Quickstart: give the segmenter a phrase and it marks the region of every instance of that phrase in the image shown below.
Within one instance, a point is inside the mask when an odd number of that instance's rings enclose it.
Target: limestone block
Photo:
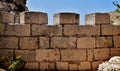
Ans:
[[[111,48],[110,50],[110,54],[111,58],[113,56],[120,56],[120,48]]]
[[[39,47],[43,49],[49,48],[49,38],[47,37],[39,37],[39,42],[40,40],[39,45]]]
[[[23,12],[21,13],[20,14],[20,23],[31,24],[47,24],[48,22],[48,17],[46,13],[40,12]]]
[[[35,56],[37,62],[38,61],[58,61],[60,58],[60,54],[59,50],[55,49],[57,50],[51,49],[38,49],[40,50],[36,50],[36,58]]]
[[[55,63],[49,62],[40,62],[40,70],[44,70],[42,71],[47,70],[48,71],[49,70],[50,71],[55,70]]]
[[[18,38],[14,37],[0,37],[0,48],[6,48],[13,49],[17,49],[18,47]]]
[[[69,70],[72,71],[77,71],[78,69],[78,64],[69,64]]]
[[[114,36],[113,39],[114,43],[114,47],[120,47],[120,36]]]
[[[23,37],[21,38],[20,39],[20,49],[37,49],[38,47],[38,38],[34,37]]]
[[[89,37],[80,37],[82,38],[78,38],[77,41],[77,48],[95,48],[95,38]]]
[[[68,62],[56,62],[56,68],[59,70],[68,70]]]
[[[109,13],[93,13],[91,14],[86,14],[85,17],[85,25],[91,25],[104,24],[110,24],[110,17]]]
[[[50,48],[76,48],[76,38],[72,37],[54,37],[52,38],[51,39],[51,44]]]
[[[24,69],[25,68],[26,69],[35,69],[33,70],[38,69],[38,62],[29,62],[25,63]]]
[[[64,13],[58,13],[54,14],[53,21],[54,24],[59,25],[70,25],[70,24],[74,25],[78,25],[79,23],[79,14],[73,13],[66,13],[62,12]]]
[[[91,63],[89,62],[81,62],[79,66],[79,70],[90,70],[91,68]]]
[[[93,52],[94,54],[93,49],[89,49],[88,51],[87,49],[87,61],[93,61],[93,54],[94,56]]]
[[[98,69],[99,65],[100,64],[104,61],[95,61],[93,62],[92,63],[92,69]]]

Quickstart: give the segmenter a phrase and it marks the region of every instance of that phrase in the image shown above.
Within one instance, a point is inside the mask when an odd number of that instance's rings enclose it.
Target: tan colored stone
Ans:
[[[0,35],[4,35],[5,28],[5,24],[0,23]]]
[[[94,56],[95,60],[105,60],[109,58],[109,49],[107,48],[104,48],[100,49],[94,49]]]
[[[59,50],[55,49],[57,50],[53,49],[38,49],[40,50],[36,50],[36,58],[35,56],[37,62],[38,61],[58,61],[60,58],[60,54]]]
[[[51,44],[50,48],[76,48],[76,38],[72,37],[54,37],[52,38],[51,39]]]
[[[40,37],[39,39],[40,43],[39,41],[39,47],[45,49],[45,48],[49,48],[49,38],[45,37]]]
[[[0,48],[7,48],[14,49],[12,48],[17,49],[18,47],[18,38],[14,37],[0,37]]]
[[[93,61],[93,60],[94,56],[93,58],[94,53],[93,55],[93,49],[89,49],[88,51],[87,49],[87,61]]]
[[[110,24],[110,17],[109,13],[94,13],[90,14],[86,14],[85,17],[85,23],[86,25],[90,25],[103,24]]]
[[[101,27],[102,31],[102,35],[119,35],[120,33],[120,26],[118,25],[102,25]]]
[[[41,62],[40,65],[40,70],[48,70],[46,71],[50,70],[51,71],[55,69],[55,63],[45,62]]]
[[[96,62],[92,62],[92,69],[98,69],[99,65],[100,64],[104,61],[94,61]]]
[[[120,36],[114,36],[113,39],[114,43],[114,47],[120,47]]]
[[[54,13],[53,19],[53,23],[59,25],[57,24],[63,25],[61,24],[68,25],[70,24],[77,25],[79,24],[79,14],[73,13],[56,13],[55,15]]]
[[[37,49],[38,47],[38,38],[34,37],[23,37],[21,38],[20,39],[20,49]]]
[[[95,38],[89,37],[80,37],[82,38],[78,38],[77,43],[77,48],[95,48]]]
[[[72,62],[77,61],[86,61],[86,50],[71,50],[65,49],[67,50],[61,50],[61,57],[62,61],[74,61]]]
[[[113,56],[120,56],[120,48],[111,48],[110,54],[111,58]]]
[[[21,13],[20,14],[20,23],[33,24],[47,24],[48,22],[48,18],[47,13],[37,12],[23,12]]]
[[[69,64],[69,70],[72,71],[77,71],[78,69],[78,64]]]
[[[56,62],[56,66],[57,70],[68,70],[68,62]]]
[[[97,37],[96,40],[96,47],[112,47],[113,43],[112,42],[112,37]]]
[[[98,25],[93,26],[91,25],[65,25],[64,28],[64,33],[63,31],[64,35],[75,36],[79,36],[92,35],[100,35],[100,26]]]
[[[79,70],[90,70],[91,68],[91,63],[89,62],[81,62],[79,66]]]
[[[15,56],[21,56],[21,60],[22,59],[25,61],[35,61],[35,51],[33,50],[15,50]]]
[[[38,62],[29,62],[25,63],[24,69],[25,68],[26,69],[38,69]]]

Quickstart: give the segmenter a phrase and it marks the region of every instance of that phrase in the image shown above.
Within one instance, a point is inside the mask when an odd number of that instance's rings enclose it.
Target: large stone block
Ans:
[[[31,24],[47,24],[48,22],[48,17],[46,13],[38,12],[23,12],[21,13],[20,14],[20,23]]]
[[[40,70],[43,71],[51,71],[55,70],[55,63],[49,62],[40,62]]]
[[[91,68],[91,63],[89,62],[81,62],[79,66],[79,70],[90,70]]]
[[[67,71],[68,69],[68,62],[56,62],[56,66],[57,70],[66,70]]]
[[[37,49],[38,47],[39,42],[38,44],[38,38],[34,37],[24,37],[20,38],[20,49]]]
[[[64,28],[64,33],[63,31],[64,35],[71,36],[79,36],[92,35],[100,35],[100,26],[98,25],[94,26],[88,25],[79,25],[81,26],[75,25],[65,25]]]
[[[112,37],[97,37],[96,40],[96,47],[112,47],[113,43],[112,42]]]
[[[114,43],[114,47],[120,47],[120,36],[114,36],[113,39]]]
[[[116,25],[118,26],[114,25],[102,25],[101,27],[102,31],[102,35],[119,35],[120,33],[120,26]]]
[[[61,24],[66,25],[72,24],[73,25],[78,25],[79,23],[79,14],[73,13],[56,13],[55,15],[54,13],[53,22],[53,23],[59,25],[57,24],[63,25]]]
[[[95,38],[89,37],[80,37],[82,38],[78,38],[77,41],[77,48],[95,48]]]
[[[120,48],[111,48],[110,50],[110,54],[111,58],[113,56],[120,56]]]
[[[91,13],[93,14],[89,14],[85,15],[85,23],[86,25],[90,25],[103,24],[110,24],[110,17],[109,13]]]
[[[0,35],[3,35],[5,30],[5,24],[0,23]]]
[[[95,61],[93,62],[92,63],[92,69],[98,69],[99,65],[100,64],[104,61]]]
[[[93,49],[89,49],[88,51],[87,49],[87,61],[93,61],[94,56],[93,52],[94,54]]]
[[[49,45],[50,41],[48,37],[39,37],[39,42],[40,40],[39,45],[39,47],[43,49],[49,48]]]
[[[51,44],[50,48],[76,48],[76,38],[72,37],[54,37],[52,38],[51,39]]]
[[[14,49],[12,48],[17,49],[18,47],[18,38],[14,37],[0,37],[0,48],[7,48]]]
[[[21,56],[21,60],[22,58],[23,60],[28,62],[29,61],[33,61],[34,63],[35,59],[35,51],[33,50],[15,50],[15,56]]]
[[[35,56],[37,62],[38,61],[58,61],[60,58],[60,54],[59,50],[55,49],[57,50],[51,49],[38,49],[40,50],[36,50],[36,58]]]
[[[70,50],[66,49],[68,50],[61,50],[61,57],[62,61],[73,61],[71,62],[78,61],[86,61],[86,50]]]
[[[27,69],[31,69],[36,70],[34,69],[39,69],[38,66],[39,68],[38,63],[39,62],[29,62],[25,63],[25,64],[24,68]]]
[[[69,70],[72,71],[77,71],[79,66],[77,65],[79,64],[69,64]]]

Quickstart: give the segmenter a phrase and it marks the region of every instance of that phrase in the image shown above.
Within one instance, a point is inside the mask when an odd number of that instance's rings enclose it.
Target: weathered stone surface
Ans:
[[[87,61],[93,61],[93,57],[94,53],[93,55],[93,49],[89,49],[88,51],[87,49]]]
[[[114,36],[113,39],[114,43],[114,47],[120,47],[120,36]]]
[[[101,49],[94,49],[94,56],[95,60],[105,60],[109,58],[109,53],[110,55],[109,50],[108,48],[103,48]]]
[[[48,22],[48,18],[47,13],[37,12],[23,12],[21,13],[20,14],[20,23],[33,24],[47,24]]]
[[[49,48],[49,41],[50,41],[48,37],[39,37],[39,42],[40,40],[39,45],[39,47],[43,49]]]
[[[20,39],[20,49],[37,49],[38,47],[38,38],[34,37],[23,37],[21,38]]]
[[[95,38],[89,37],[80,37],[82,38],[78,38],[77,43],[77,48],[95,48]]]
[[[0,48],[7,48],[14,49],[12,48],[17,49],[18,47],[18,38],[14,37],[0,37]]]
[[[115,26],[117,25],[102,25],[101,27],[102,31],[102,35],[119,35],[120,33],[120,26],[119,25]]]
[[[96,62],[92,62],[92,69],[97,69],[99,67],[99,63],[100,64],[104,61],[94,61]]]
[[[100,26],[98,25],[94,26],[88,25],[78,25],[80,26],[76,25],[65,25],[64,28],[64,33],[63,31],[64,35],[75,36],[80,36],[83,35],[81,36],[90,35],[100,35]]]
[[[45,62],[41,62],[40,65],[40,70],[48,70],[46,71],[50,70],[49,71],[55,70],[55,63]]]
[[[38,62],[29,62],[25,63],[24,69],[25,68],[26,69],[39,69],[38,66]]]
[[[96,47],[112,47],[113,43],[112,42],[112,37],[97,37],[95,41],[96,41]]]
[[[8,49],[4,50],[5,49],[0,49],[0,61],[3,60],[1,58],[4,57],[8,59],[13,59],[13,50]]]
[[[15,56],[21,56],[21,60],[22,59],[25,61],[35,61],[35,51],[33,50],[15,50]]]
[[[82,70],[91,69],[91,65],[90,62],[81,62],[79,66],[79,70]]]
[[[56,68],[59,70],[68,70],[68,62],[56,62]]]
[[[55,49],[57,50],[53,49],[38,49],[40,50],[36,50],[36,58],[35,56],[37,62],[38,61],[58,61],[60,58],[60,54],[59,50]]]
[[[113,56],[120,56],[120,48],[111,48],[110,50],[110,54],[111,58]]]
[[[90,25],[103,24],[110,24],[110,17],[109,13],[94,13],[90,14],[86,14],[85,19],[85,23],[86,25]]]
[[[50,48],[76,48],[76,38],[72,37],[54,37],[52,38],[51,39],[51,44]]]
[[[61,57],[62,61],[74,61],[72,62],[77,61],[85,61],[86,59],[86,50],[70,50],[66,49],[68,50],[61,50]]]
[[[0,35],[3,35],[5,30],[5,24],[0,23]]]
[[[63,25],[61,24],[68,25],[70,24],[77,25],[79,24],[79,14],[73,13],[56,13],[55,15],[54,13],[53,22],[53,23],[59,25],[57,24]]]
[[[69,64],[69,70],[72,71],[77,71],[78,69],[78,64]]]

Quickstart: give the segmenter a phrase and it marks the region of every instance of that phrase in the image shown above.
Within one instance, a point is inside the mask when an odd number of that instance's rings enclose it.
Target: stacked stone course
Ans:
[[[0,23],[0,57],[7,56],[11,59],[12,59],[16,56],[20,55],[25,62],[26,60],[25,68],[30,69],[52,70],[84,70],[97,69],[97,68],[99,64],[113,56],[120,56],[120,26],[118,25],[111,25],[110,22],[110,15],[107,13],[99,13],[87,14],[85,18],[85,25],[79,25],[79,14],[73,13],[58,13],[54,14],[54,24],[56,25],[47,25],[48,21],[48,18],[46,13],[40,12],[21,12],[20,15],[20,24],[12,24],[12,25],[9,23],[15,23],[15,17],[11,13],[5,12],[7,13],[2,13],[0,12]]]

